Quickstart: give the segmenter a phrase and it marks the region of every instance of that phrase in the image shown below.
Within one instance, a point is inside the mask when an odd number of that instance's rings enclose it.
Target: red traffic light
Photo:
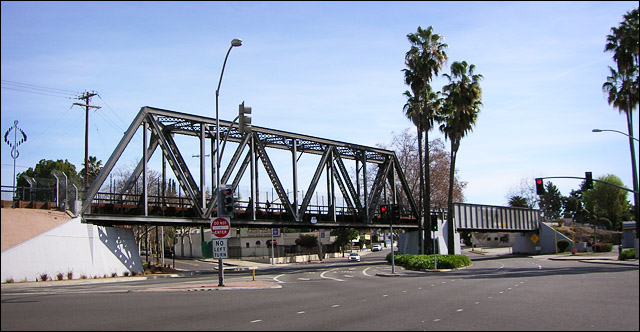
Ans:
[[[381,207],[380,205],[380,210],[381,212],[385,212],[387,211],[387,207],[386,205],[382,205]]]
[[[543,183],[543,178],[537,178],[535,179],[536,187],[536,193],[537,195],[541,195],[545,194],[545,191]]]

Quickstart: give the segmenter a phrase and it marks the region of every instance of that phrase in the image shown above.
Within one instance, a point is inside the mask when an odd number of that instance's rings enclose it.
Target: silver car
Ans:
[[[350,253],[348,260],[349,262],[354,261],[360,262],[361,260],[361,255],[360,257],[359,253]]]

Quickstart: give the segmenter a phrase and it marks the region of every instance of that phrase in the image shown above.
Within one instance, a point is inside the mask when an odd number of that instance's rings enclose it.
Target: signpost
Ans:
[[[219,286],[224,286],[223,267],[222,258],[228,258],[227,249],[227,240],[230,236],[230,218],[226,217],[216,217],[211,219],[211,234],[212,242],[213,258],[218,258],[219,280]]]

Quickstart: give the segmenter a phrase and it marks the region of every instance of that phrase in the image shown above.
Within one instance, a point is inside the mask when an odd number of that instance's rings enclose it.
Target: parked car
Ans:
[[[372,247],[372,251],[380,251],[382,250],[382,246],[379,244],[374,244]]]
[[[361,255],[360,257],[359,253],[350,253],[348,260],[349,262],[354,261],[360,262],[361,260]]]

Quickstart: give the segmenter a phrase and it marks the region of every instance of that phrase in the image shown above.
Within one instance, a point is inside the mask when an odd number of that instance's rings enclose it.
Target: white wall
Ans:
[[[104,227],[81,223],[81,218],[75,218],[61,225],[3,252],[1,259],[1,283],[13,278],[15,282],[25,281],[39,281],[42,274],[46,273],[52,280],[57,280],[56,275],[61,272],[66,280],[68,271],[73,272],[73,279],[79,279],[83,274],[89,278],[96,276],[102,277],[106,275],[110,277],[115,271],[121,277],[125,271],[140,273],[143,271],[142,264],[132,230],[128,229],[109,227]]]

